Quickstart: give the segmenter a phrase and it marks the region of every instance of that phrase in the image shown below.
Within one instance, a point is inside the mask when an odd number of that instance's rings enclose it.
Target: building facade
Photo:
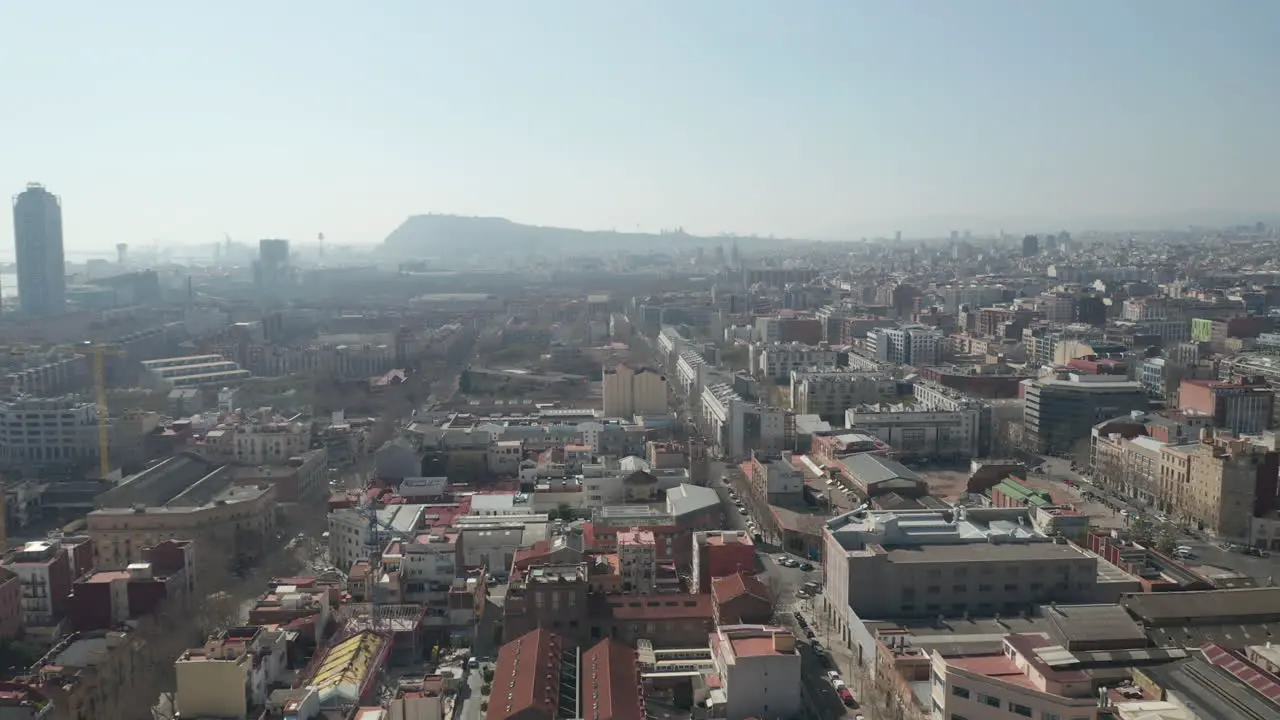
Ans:
[[[13,200],[15,248],[15,256],[17,268],[19,309],[25,316],[55,315],[64,312],[66,300],[66,278],[63,231],[60,199],[39,184],[32,183]]]

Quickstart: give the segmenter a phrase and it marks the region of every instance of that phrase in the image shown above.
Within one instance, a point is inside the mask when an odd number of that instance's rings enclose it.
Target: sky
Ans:
[[[682,227],[693,233],[737,232],[834,239],[875,233],[1069,229],[1226,213],[1280,213],[1280,43],[1280,3],[1269,0],[539,0],[419,0],[178,3],[155,0],[5,2],[0,17],[0,188],[12,195],[34,180],[62,197],[67,249],[110,248],[117,242],[189,244],[283,236],[297,242],[378,243],[407,216],[427,212],[504,217],[533,224],[626,230]],[[12,257],[12,223],[0,223],[0,257]]]

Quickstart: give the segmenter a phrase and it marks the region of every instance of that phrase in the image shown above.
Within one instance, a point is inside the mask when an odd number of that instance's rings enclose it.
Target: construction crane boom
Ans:
[[[112,471],[110,456],[109,410],[107,401],[105,359],[107,355],[122,356],[124,352],[111,346],[87,342],[75,350],[78,354],[90,356],[96,399],[96,422],[98,438],[99,466],[100,478],[106,478]]]

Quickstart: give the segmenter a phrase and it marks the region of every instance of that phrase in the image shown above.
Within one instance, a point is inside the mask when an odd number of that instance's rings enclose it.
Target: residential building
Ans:
[[[691,592],[709,593],[714,579],[754,569],[756,547],[745,531],[727,531],[712,530],[692,533],[692,577]]]
[[[946,342],[944,334],[935,328],[919,325],[908,325],[894,328],[877,328],[868,332],[866,341],[868,350],[876,361],[898,364],[922,366],[938,364],[941,360]]]
[[[752,373],[758,377],[780,380],[790,377],[793,372],[832,372],[838,369],[840,353],[825,345],[813,346],[794,342],[784,343],[755,344],[750,347],[750,365]]]
[[[0,566],[0,640],[17,638],[21,635],[23,627],[24,603],[23,592],[24,588],[20,575],[6,567]]]
[[[653,594],[656,590],[658,567],[655,535],[652,531],[635,529],[630,531],[618,533],[616,546],[622,583],[622,592],[640,594]]]
[[[92,567],[94,563],[93,544],[83,537],[70,537],[28,542],[9,551],[0,564],[5,569],[17,575],[21,585],[21,621],[25,634],[31,638],[52,641],[61,636],[73,580]]]
[[[1167,444],[1145,435],[1127,437],[1122,433],[1095,434],[1092,444],[1094,482],[1121,496],[1145,505],[1168,509],[1172,499],[1165,494],[1170,488],[1163,484],[1164,450]]]
[[[645,720],[648,716],[645,705],[645,690],[640,677],[636,649],[607,637],[581,653],[578,680],[581,696],[579,716],[585,720]]]
[[[642,366],[636,368],[626,364],[620,364],[605,368],[603,375],[603,413],[605,417],[615,417],[630,418],[636,415],[663,414],[668,411],[666,377],[654,368]]]
[[[1202,433],[1200,444],[1190,452],[1188,484],[1183,515],[1200,529],[1227,539],[1239,540],[1251,537],[1250,518],[1265,516],[1277,509],[1277,475],[1280,471],[1280,453],[1239,438],[1218,438],[1207,430]]]
[[[1116,380],[1108,376],[1091,376],[1068,373],[1058,373],[1053,377],[1022,381],[1024,397],[1023,441],[1040,453],[1068,453],[1077,451],[1082,442],[1087,443],[1094,426],[1100,422],[1136,411],[1145,411],[1150,404],[1141,383]]]
[[[109,629],[123,623],[154,615],[164,607],[173,615],[180,614],[197,589],[197,578],[194,543],[186,540],[167,540],[151,548],[144,548],[143,555],[145,561],[131,564],[120,570],[94,570],[77,578],[72,584],[66,604],[67,619],[72,629],[80,632]]]
[[[803,503],[804,473],[794,465],[795,459],[791,451],[784,451],[778,454],[755,452],[748,467],[748,479],[754,496],[765,503],[779,505]]]
[[[702,425],[715,448],[721,455],[733,458],[745,458],[753,449],[773,454],[795,448],[795,415],[788,410],[750,403],[742,399],[729,385],[713,383],[702,391]]]
[[[898,382],[889,374],[878,372],[851,371],[814,372],[796,370],[791,372],[790,397],[792,411],[800,415],[816,415],[828,422],[840,422],[846,409],[859,404],[891,401],[897,398]]]
[[[88,465],[98,457],[97,405],[73,396],[46,398],[21,396],[0,401],[0,467],[19,468],[35,468]]]
[[[114,629],[72,634],[60,639],[31,669],[33,674],[19,679],[33,686],[51,700],[51,720],[85,720],[101,718],[145,717],[154,701],[151,697],[141,698],[137,693],[149,679],[138,674],[143,669],[136,659],[137,649],[131,629]]]
[[[775,612],[774,598],[768,587],[749,570],[740,570],[729,575],[712,579],[710,593],[713,599],[716,625],[721,627],[730,625],[749,624],[763,624],[771,622]]]
[[[223,631],[212,637],[201,647],[187,650],[173,662],[177,683],[174,704],[183,717],[213,717],[240,720],[258,717],[251,711],[265,706],[273,685],[287,679],[287,650],[286,633],[281,630],[267,630],[260,627],[235,627]]]
[[[63,244],[64,240],[60,199],[38,183],[30,183],[23,192],[16,196],[13,203],[15,255],[17,269],[19,310],[25,315],[31,317],[57,315],[65,312],[66,294],[66,273]]]
[[[828,520],[824,530],[824,601],[842,618],[846,606],[862,617],[927,617],[1015,613],[1033,604],[1050,602],[1093,602],[1099,591],[1098,557],[1073,545],[1057,542],[1034,528],[1026,509],[957,508],[948,510],[854,511]]]
[[[239,364],[220,355],[206,355],[175,357],[142,361],[141,365],[153,383],[162,387],[180,389],[227,383],[248,378],[252,374],[248,370],[241,368]]]
[[[799,716],[802,711],[801,659],[795,636],[788,630],[780,627],[739,625],[722,627],[712,635],[710,643],[715,670],[721,681],[722,693],[712,693],[713,715],[731,720]]]
[[[579,652],[571,639],[541,628],[518,636],[499,648],[492,684],[493,690],[484,720],[557,720],[568,716],[587,720],[643,720],[647,715],[636,650],[608,637]]]
[[[1214,428],[1224,428],[1236,434],[1257,434],[1270,427],[1275,401],[1275,393],[1261,377],[1247,381],[1231,382],[1210,380],[1182,379],[1178,394],[1178,406],[1180,410],[1200,413],[1211,416]]]

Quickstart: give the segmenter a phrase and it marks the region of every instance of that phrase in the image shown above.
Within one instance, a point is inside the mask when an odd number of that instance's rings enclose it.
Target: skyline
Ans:
[[[34,63],[0,68],[15,104],[0,116],[0,186],[9,196],[38,181],[63,198],[67,255],[111,248],[116,242],[194,244],[277,236],[307,244],[322,231],[333,244],[378,244],[409,215],[429,213],[504,217],[527,224],[626,231],[682,226],[692,234],[738,233],[814,239],[854,239],[864,235],[973,233],[1152,228],[1154,218],[1183,217],[1189,222],[1251,222],[1280,214],[1280,152],[1266,120],[1280,110],[1272,69],[1280,65],[1280,49],[1266,44],[1265,29],[1280,26],[1280,6],[1256,2],[1089,2],[1019,7],[1006,2],[867,4],[816,1],[780,8],[761,1],[609,5],[562,1],[556,14],[502,1],[483,9],[388,3],[361,13],[321,0],[302,14],[235,1],[214,8],[112,7],[77,1],[55,9],[29,4],[9,9],[0,44]],[[0,233],[0,258],[13,258],[12,218]]]

